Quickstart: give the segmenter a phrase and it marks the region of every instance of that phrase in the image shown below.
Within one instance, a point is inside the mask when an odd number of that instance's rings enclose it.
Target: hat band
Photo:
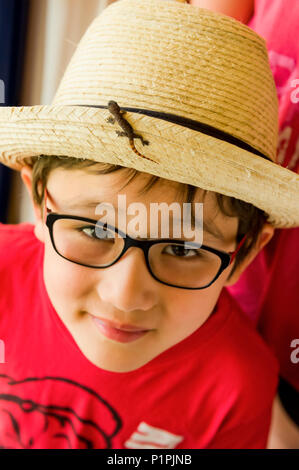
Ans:
[[[142,114],[154,117],[186,127],[223,141],[225,141],[238,147],[244,150],[248,151],[269,161],[273,162],[272,160],[261,152],[242,140],[216,128],[207,124],[199,122],[194,120],[171,114],[157,111],[144,109],[125,107],[121,107],[121,110]],[[102,108],[104,109],[108,106],[102,105],[84,105],[80,104],[74,106],[82,106],[96,108]]]

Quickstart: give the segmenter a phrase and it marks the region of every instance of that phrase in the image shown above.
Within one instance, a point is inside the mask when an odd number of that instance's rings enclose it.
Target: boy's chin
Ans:
[[[144,352],[144,345],[140,350],[140,345],[132,348],[132,343],[128,348],[128,346],[118,342],[104,338],[100,339],[97,337],[95,343],[91,344],[90,337],[88,346],[85,342],[81,343],[77,338],[77,344],[86,358],[97,367],[108,372],[123,373],[134,371],[138,369],[151,361],[156,356],[152,355],[149,358],[147,354],[142,354],[142,348]]]
[[[141,361],[127,359],[123,357],[122,358],[118,357],[114,357],[112,358],[99,358],[94,361],[92,359],[93,364],[102,369],[109,372],[121,373],[125,373],[134,371],[138,369],[150,361],[145,360]]]

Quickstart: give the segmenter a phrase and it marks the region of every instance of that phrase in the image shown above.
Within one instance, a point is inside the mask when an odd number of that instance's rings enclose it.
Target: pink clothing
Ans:
[[[240,304],[242,308],[257,326],[275,353],[280,363],[282,377],[299,391],[299,365],[291,361],[291,341],[299,338],[299,228],[276,231],[271,241],[253,262],[235,285],[229,288],[230,292]],[[289,169],[299,173],[299,48],[298,41],[299,19],[299,0],[256,0],[254,15],[248,25],[266,40],[269,53],[269,58],[277,89],[279,100],[279,110],[280,136],[278,150],[278,162]]]
[[[47,293],[43,277],[44,244],[35,237],[32,224],[6,225],[0,224],[0,337],[5,344],[5,363],[0,363],[0,448],[52,449],[73,448],[153,449],[246,448],[265,448],[270,422],[272,404],[277,385],[278,364],[273,355],[234,301],[226,289],[222,291],[215,310],[206,322],[192,334],[135,371],[120,373],[106,371],[96,366],[86,358],[56,312]]]
[[[299,19],[299,1],[293,0],[255,0],[255,13],[248,25],[266,40],[269,56],[270,65],[274,76],[279,100],[279,112],[280,136],[278,150],[278,162],[284,166],[298,173],[299,173],[299,48],[298,41]]]

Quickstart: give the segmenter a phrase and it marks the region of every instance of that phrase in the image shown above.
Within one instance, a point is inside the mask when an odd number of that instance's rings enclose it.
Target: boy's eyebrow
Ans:
[[[79,199],[73,199],[64,204],[65,209],[79,209],[94,208],[101,204],[105,205],[108,202],[103,202],[92,200],[88,200],[82,201],[82,199],[78,200]],[[225,241],[225,237],[223,233],[219,229],[214,222],[210,221],[208,222],[203,219],[203,231],[211,235],[215,238],[221,241]],[[195,218],[193,209],[191,212],[191,228],[194,229],[195,227],[195,222],[200,225],[200,221]],[[173,221],[173,216],[170,212],[170,220]],[[177,221],[176,217],[174,220]]]

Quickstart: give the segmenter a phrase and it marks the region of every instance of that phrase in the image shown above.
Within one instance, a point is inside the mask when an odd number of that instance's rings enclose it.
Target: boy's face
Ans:
[[[188,290],[172,287],[162,284],[153,278],[147,268],[143,252],[136,248],[130,248],[117,263],[105,269],[94,269],[76,264],[65,259],[58,255],[52,246],[48,229],[38,214],[35,234],[45,245],[44,268],[44,281],[50,299],[57,313],[71,334],[84,355],[94,364],[103,369],[116,372],[125,372],[134,370],[142,366],[163,352],[190,335],[206,321],[216,305],[220,293],[233,267],[228,267],[211,286],[202,290]],[[140,197],[139,193],[148,179],[148,175],[143,174],[137,177],[122,190],[125,180],[123,171],[103,175],[89,174],[83,170],[66,170],[59,168],[50,173],[47,188],[49,196],[46,206],[53,212],[86,217],[97,220],[95,206],[101,202],[110,202],[117,208],[118,194],[126,195],[127,205],[133,202],[142,202],[148,209],[151,202],[165,202],[169,204],[178,200],[177,185],[165,180],[160,181]],[[238,224],[237,218],[226,217],[220,211],[212,194],[207,192],[203,206],[204,222],[213,223],[223,235],[222,241],[209,233],[203,232],[203,244],[227,252],[235,250]],[[118,338],[114,336],[117,331],[106,326],[99,325],[95,319],[112,322],[127,329],[127,324],[145,332],[123,332]],[[95,203],[94,208],[83,206],[86,199],[92,199]],[[200,190],[194,202],[202,202]],[[22,176],[26,186],[30,189],[30,181]],[[114,339],[108,336],[113,332]]]

